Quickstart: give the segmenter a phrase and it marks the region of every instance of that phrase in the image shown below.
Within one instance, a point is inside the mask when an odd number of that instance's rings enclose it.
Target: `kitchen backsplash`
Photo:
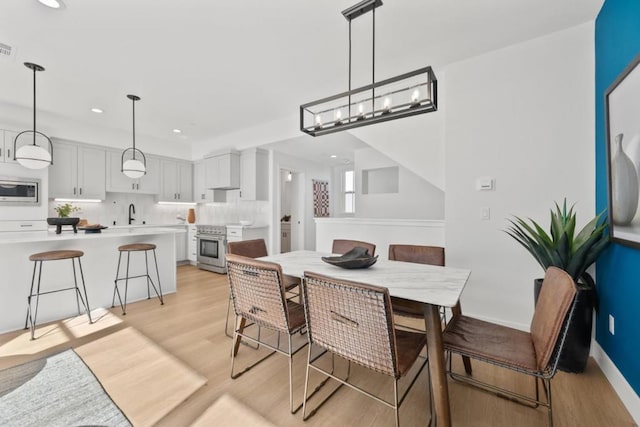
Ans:
[[[128,206],[133,202],[136,212],[133,216],[136,220],[131,224],[142,224],[143,220],[147,224],[171,224],[184,223],[184,221],[177,219],[178,215],[186,219],[189,208],[196,208],[196,223],[203,224],[216,224],[223,225],[233,223],[237,223],[241,220],[247,220],[252,221],[256,224],[268,224],[269,203],[264,201],[239,201],[239,190],[229,190],[227,194],[227,203],[218,203],[202,204],[197,206],[189,205],[161,205],[157,203],[154,196],[148,195],[117,193],[107,193],[106,200],[100,203],[72,202],[82,210],[74,215],[88,220],[92,224],[98,223],[103,225],[112,226],[115,220],[117,225],[128,225]],[[53,208],[65,202],[57,202],[49,200],[48,216],[53,217],[58,216]]]
[[[265,225],[269,224],[269,202],[265,201],[241,201],[239,198],[239,190],[229,190],[226,195],[227,203],[211,203],[198,205],[196,212],[196,222],[202,224],[220,225],[233,224],[237,224],[241,220],[253,221],[255,225]]]

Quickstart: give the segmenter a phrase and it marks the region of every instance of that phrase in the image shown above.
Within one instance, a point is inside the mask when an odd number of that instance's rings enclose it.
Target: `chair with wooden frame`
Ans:
[[[238,255],[250,258],[260,258],[268,255],[266,244],[264,239],[255,239],[251,240],[247,240],[234,242],[229,242],[227,246],[227,253]],[[291,276],[284,275],[285,286],[288,293],[293,293],[292,297],[299,296],[299,303],[301,303],[300,284],[300,278]],[[231,309],[231,294],[228,303],[225,324],[225,335],[231,338],[233,334],[228,330],[229,322],[229,317]],[[297,287],[298,289],[297,293],[293,292]]]
[[[305,272],[303,287],[309,344],[303,405],[303,420],[307,419],[307,411],[309,376],[311,368],[340,383],[339,388],[346,385],[394,409],[395,413],[396,426],[399,426],[399,408],[427,362],[426,357],[400,399],[398,391],[398,380],[407,374],[418,358],[426,343],[426,334],[397,329],[394,326],[389,289],[336,279],[310,272]],[[394,378],[394,400],[390,402],[348,382],[351,362],[388,376]],[[315,364],[327,351],[349,361],[347,378],[341,378]],[[335,393],[336,389],[319,404],[309,415],[311,416]],[[316,346],[324,350],[319,354],[312,356],[312,346]]]
[[[574,311],[576,296],[576,287],[574,281],[566,272],[555,267],[549,267],[546,272],[539,298],[537,303],[529,332],[522,331],[457,314],[448,324],[443,335],[444,350],[450,354],[455,353],[535,377],[535,398],[482,382],[468,375],[454,373],[451,368],[451,360],[449,356],[449,372],[452,379],[461,381],[525,405],[535,408],[541,405],[548,408],[548,425],[553,426],[551,390],[551,381],[557,370],[558,359],[566,337],[569,323]],[[539,394],[539,380],[543,385],[546,401],[541,400]]]
[[[294,350],[292,346],[292,336],[305,327],[305,322],[303,306],[291,300],[287,300],[282,271],[280,265],[232,254],[226,254],[227,272],[236,319],[236,326],[234,330],[231,371],[231,379],[237,378],[275,353],[279,353],[287,356],[289,360],[289,381],[290,411],[295,414],[303,404],[294,409],[293,404],[293,382],[292,359],[295,354],[307,345],[307,341]],[[235,359],[242,339],[270,349],[270,353],[238,373],[234,373],[235,365]],[[278,334],[277,342],[275,346],[260,339],[247,335],[244,330],[247,321],[253,322],[261,328],[272,330]],[[288,346],[286,350],[280,350],[280,334],[286,334],[288,338]]]
[[[375,254],[376,245],[368,242],[353,240],[338,239],[334,239],[332,246],[332,254],[344,254],[356,247],[362,247],[368,250],[369,256],[374,256]]]

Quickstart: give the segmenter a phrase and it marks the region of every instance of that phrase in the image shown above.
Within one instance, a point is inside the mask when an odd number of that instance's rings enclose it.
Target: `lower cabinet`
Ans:
[[[187,237],[187,251],[188,249],[187,257],[189,261],[192,265],[197,265],[197,240],[196,236],[197,232],[197,227],[193,224],[189,224],[187,230],[188,228]]]
[[[259,227],[253,226],[247,226],[237,225],[227,225],[227,242],[232,242],[237,241],[259,239],[264,239],[268,246],[268,227],[266,226]]]

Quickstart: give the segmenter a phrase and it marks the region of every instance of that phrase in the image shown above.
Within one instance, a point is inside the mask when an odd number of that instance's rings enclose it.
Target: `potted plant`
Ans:
[[[70,225],[73,227],[74,233],[77,232],[76,226],[81,218],[75,217],[68,217],[71,213],[80,211],[81,209],[72,205],[70,203],[60,204],[56,207],[54,209],[58,215],[58,217],[47,218],[47,224],[56,226],[56,234],[61,234],[61,227],[64,225]]]
[[[559,369],[568,372],[584,372],[588,358],[591,340],[592,320],[593,309],[596,305],[596,295],[595,282],[587,270],[593,264],[609,243],[607,222],[600,213],[576,233],[576,214],[573,206],[567,211],[567,203],[565,198],[562,208],[555,202],[555,210],[551,209],[549,234],[533,219],[526,220],[516,216],[508,221],[512,223],[505,231],[526,249],[532,255],[545,271],[551,265],[565,270],[574,280],[578,287],[577,304],[569,329],[564,348],[559,361]],[[534,283],[534,298],[536,302],[543,279],[536,279]]]

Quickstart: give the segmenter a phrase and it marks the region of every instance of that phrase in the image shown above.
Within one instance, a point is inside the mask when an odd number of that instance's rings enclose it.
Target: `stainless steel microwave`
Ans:
[[[38,205],[40,202],[40,180],[29,178],[14,178],[0,177],[0,205]]]

